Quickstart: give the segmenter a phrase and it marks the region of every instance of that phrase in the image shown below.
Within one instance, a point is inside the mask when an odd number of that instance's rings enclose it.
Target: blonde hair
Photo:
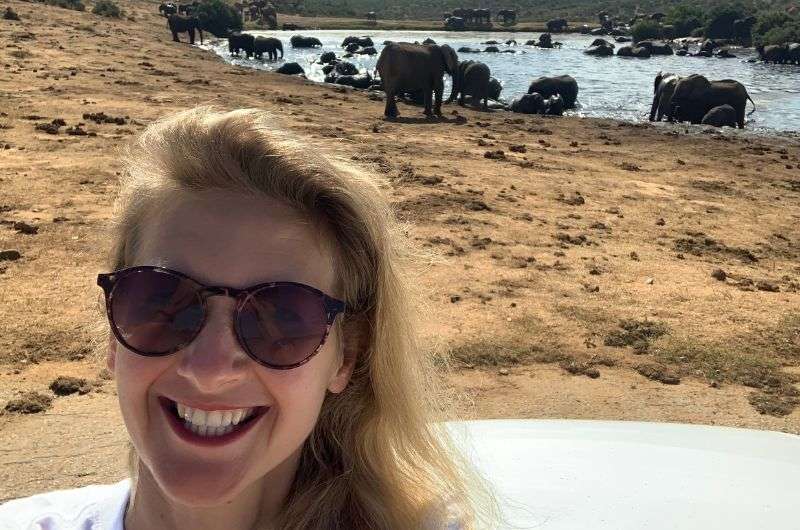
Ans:
[[[363,330],[365,337],[351,378],[343,393],[326,395],[317,423],[302,447],[300,461],[291,489],[277,522],[277,528],[288,530],[333,529],[351,530],[372,529],[401,530],[445,528],[445,511],[458,513],[462,529],[487,528],[500,517],[489,487],[455,445],[439,422],[451,409],[451,404],[434,390],[440,386],[431,356],[418,345],[415,305],[405,264],[415,255],[375,178],[290,136],[274,125],[274,117],[256,108],[224,112],[211,107],[199,107],[162,118],[148,126],[126,152],[126,163],[115,208],[110,265],[113,271],[133,264],[145,219],[176,195],[216,189],[264,196],[283,201],[329,233],[338,292],[349,308],[339,327],[343,341]],[[129,454],[129,469],[135,489],[139,459],[131,443]]]

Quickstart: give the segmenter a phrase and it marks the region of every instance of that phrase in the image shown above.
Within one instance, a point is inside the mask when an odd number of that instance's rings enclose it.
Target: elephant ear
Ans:
[[[451,76],[455,76],[458,73],[459,63],[457,54],[449,45],[445,44],[441,45],[440,49],[444,58],[445,63],[447,71]]]

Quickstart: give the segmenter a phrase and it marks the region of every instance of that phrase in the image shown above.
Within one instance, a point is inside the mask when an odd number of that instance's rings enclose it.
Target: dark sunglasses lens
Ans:
[[[178,276],[151,270],[132,273],[120,279],[113,290],[111,308],[113,321],[126,346],[148,355],[159,355],[172,352],[178,347],[189,342],[196,334],[203,322],[204,312],[202,302],[192,282]]]
[[[251,353],[265,363],[274,366],[287,366],[299,363],[313,353],[323,340],[328,325],[322,296],[297,286],[276,286],[262,289],[248,298],[240,313],[238,324],[240,336]]]

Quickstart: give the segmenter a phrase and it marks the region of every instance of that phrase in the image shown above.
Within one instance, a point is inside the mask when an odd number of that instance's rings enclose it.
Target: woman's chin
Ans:
[[[232,472],[232,470],[222,470],[215,466],[199,466],[195,463],[187,467],[173,465],[167,466],[161,470],[153,470],[153,474],[164,495],[181,504],[193,506],[213,506],[223,504],[236,498],[246,486],[243,476]]]

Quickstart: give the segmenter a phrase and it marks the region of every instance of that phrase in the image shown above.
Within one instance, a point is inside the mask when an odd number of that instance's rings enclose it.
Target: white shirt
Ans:
[[[124,530],[123,521],[130,494],[130,479],[125,479],[114,484],[93,485],[72,489],[51,491],[23,498],[12,500],[0,505],[0,530]]]

